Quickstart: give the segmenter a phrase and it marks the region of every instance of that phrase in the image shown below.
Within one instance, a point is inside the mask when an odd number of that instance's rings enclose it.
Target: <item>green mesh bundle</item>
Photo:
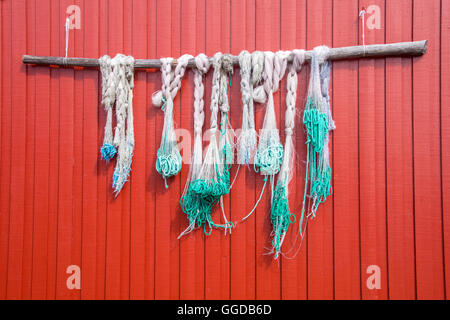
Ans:
[[[307,131],[307,137],[306,141],[307,149],[307,156],[304,197],[300,222],[300,231],[302,234],[302,226],[305,213],[307,218],[314,218],[320,205],[332,194],[331,179],[331,169],[329,161],[329,131],[336,129],[331,114],[329,99],[328,88],[330,73],[330,63],[326,61],[329,49],[326,47],[322,46],[314,49],[311,66],[311,75],[306,107],[303,117],[303,122]]]
[[[197,177],[191,181],[180,200],[180,204],[183,211],[186,215],[189,222],[189,227],[180,236],[180,237],[197,227],[199,228],[203,225],[204,231],[206,235],[210,235],[213,228],[222,228],[226,230],[232,228],[233,224],[227,221],[222,225],[214,223],[211,216],[212,212],[214,206],[219,203],[222,197],[230,192],[230,175],[229,171],[230,165],[226,161],[230,156],[231,146],[226,138],[225,140],[222,136],[227,134],[227,127],[228,109],[221,105],[222,115],[222,127],[220,133],[218,126],[219,103],[228,103],[228,101],[224,101],[222,92],[228,88],[223,88],[222,83],[227,83],[222,78],[228,76],[223,67],[223,59],[221,53],[216,53],[213,60],[213,65],[214,69],[211,102],[211,131],[210,143],[207,150],[204,161]],[[217,137],[218,132],[220,135],[221,141],[225,141],[222,148],[218,148]]]

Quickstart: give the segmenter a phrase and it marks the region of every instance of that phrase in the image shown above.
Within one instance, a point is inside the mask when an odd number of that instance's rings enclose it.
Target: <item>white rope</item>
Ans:
[[[185,73],[188,62],[193,56],[185,54],[179,58],[174,71],[172,67],[173,58],[164,58],[160,59],[162,63],[161,68],[162,89],[156,92],[152,96],[152,101],[154,105],[163,109],[165,115],[160,147],[157,154],[156,170],[162,175],[167,189],[168,187],[167,182],[167,178],[175,175],[180,172],[182,164],[181,156],[177,146],[177,140],[174,128],[173,103],[177,93],[181,86],[181,81]]]
[[[102,90],[104,94],[102,101],[107,111],[107,123],[105,127],[105,143],[111,143],[112,133],[112,108],[115,99],[116,107],[116,119],[117,121],[114,138],[112,142],[117,151],[117,161],[113,177],[113,186],[116,197],[127,180],[130,172],[134,147],[134,136],[133,119],[132,100],[133,96],[132,91],[134,87],[134,58],[130,56],[126,56],[119,54],[112,60],[107,56],[101,58],[102,72],[102,84],[106,85]]]
[[[253,88],[252,75],[252,55],[247,51],[245,50],[240,53],[239,58],[241,81],[242,104],[243,108],[242,123],[242,127],[238,142],[238,164],[249,164],[251,156],[252,156],[256,146],[256,132],[254,122]]]
[[[108,161],[115,155],[116,151],[113,145],[113,131],[112,126],[113,108],[115,101],[115,90],[116,82],[112,72],[111,58],[107,54],[99,59],[100,69],[102,77],[102,104],[107,114],[107,118],[105,127],[104,131],[104,135],[103,146],[110,149],[101,149],[105,151],[102,152],[103,158]]]
[[[293,147],[293,138],[292,138],[295,126],[295,120],[296,110],[295,108],[297,96],[298,78],[297,73],[300,71],[305,60],[305,50],[293,50],[294,60],[290,66],[287,78],[286,109],[285,116],[285,131],[286,137],[284,151],[283,161],[280,172],[278,176],[278,183],[283,183],[286,187],[286,196],[288,196],[287,192],[288,188],[287,187],[292,177],[294,157]]]
[[[199,176],[203,158],[202,137],[202,130],[204,123],[205,116],[204,111],[204,89],[203,78],[210,68],[210,63],[208,57],[202,53],[195,57],[196,68],[194,70],[194,144],[191,162],[191,166],[181,199],[183,199],[189,191],[191,181],[195,181]],[[192,219],[187,227],[178,237],[178,239],[188,234],[194,230],[196,226],[196,219]]]

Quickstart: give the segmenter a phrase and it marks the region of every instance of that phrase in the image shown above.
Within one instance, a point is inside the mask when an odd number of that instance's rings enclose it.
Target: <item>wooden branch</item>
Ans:
[[[398,56],[420,56],[425,54],[427,50],[428,40],[422,41],[387,44],[382,44],[362,46],[356,46],[336,48],[330,49],[328,60],[342,60],[364,58],[389,57]],[[95,68],[99,67],[98,59],[88,58],[75,58],[53,57],[23,55],[23,64],[44,65],[48,65],[64,67],[78,67]],[[136,69],[144,69],[161,68],[161,62],[157,59],[136,59],[135,66]],[[312,56],[312,51],[306,51],[306,61],[310,61]],[[192,58],[188,64],[189,68],[195,66],[195,62]],[[233,55],[233,63],[238,66],[238,57]],[[288,61],[292,61],[293,57],[291,54]],[[174,60],[174,65],[176,64],[176,60]]]

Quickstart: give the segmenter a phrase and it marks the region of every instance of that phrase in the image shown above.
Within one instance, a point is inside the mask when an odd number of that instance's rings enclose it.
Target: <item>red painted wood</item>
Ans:
[[[60,127],[60,107],[59,102],[61,93],[60,76],[60,70],[55,69],[51,71],[50,82],[50,117],[49,121],[51,138],[49,143],[50,147],[49,166],[50,170],[49,175],[49,226],[47,279],[47,299],[56,299],[57,267],[58,230],[58,208],[59,186],[59,168],[60,160],[59,155],[60,145],[59,141]],[[51,41],[51,39],[59,39],[60,27],[60,11],[58,0],[52,0],[51,5],[51,24],[50,51],[51,55],[61,55],[63,51],[60,51],[61,41]]]
[[[179,242],[176,238],[180,232],[181,212],[179,209],[180,176],[168,179],[169,189],[165,189],[164,182],[160,176],[156,183],[156,188],[158,200],[156,204],[156,219],[155,223],[156,237],[155,243],[156,247],[155,266],[155,299],[175,299],[179,298]],[[157,3],[157,25],[157,57],[172,55],[176,57],[180,56],[180,1],[174,1],[160,2]],[[163,125],[163,112],[157,111],[157,117],[156,133],[157,141],[157,147],[158,149]],[[174,101],[174,114],[175,128],[179,128],[180,118],[180,98],[178,95]]]
[[[361,286],[363,299],[384,299],[388,298],[387,273],[386,199],[385,124],[385,59],[373,59],[359,61],[359,75],[358,79],[359,85],[359,135],[360,215],[361,259]],[[369,1],[360,1],[359,6],[367,8],[372,5],[379,6],[380,14],[383,18],[380,22],[380,29],[369,29],[366,23],[365,32],[365,40],[367,44],[385,43],[385,23],[384,19],[385,7],[385,0]],[[367,271],[370,266],[376,266],[380,272],[380,289],[368,288],[367,279],[372,273]],[[360,34],[360,44],[362,44],[362,34]]]
[[[245,224],[239,224],[233,231],[231,238],[231,273],[234,280],[231,283],[231,299],[255,299],[255,215],[253,215],[246,220]],[[236,0],[231,2],[231,53],[237,55],[244,49],[250,52],[254,51],[255,47],[255,1],[242,1]],[[236,177],[231,193],[231,209],[230,214],[233,222],[237,222],[247,215],[253,209],[255,202],[255,176],[252,165],[247,166],[241,165],[238,170],[238,166],[233,166],[231,173],[232,180]],[[234,108],[232,114],[231,120],[233,128],[237,130],[242,127],[242,98],[239,85],[241,78],[239,73],[241,69],[235,69],[235,73],[233,76],[233,85],[231,91],[231,104]]]
[[[307,237],[305,236],[302,245],[303,250],[299,251],[300,241],[299,234],[298,223],[290,225],[288,234],[286,236],[283,246],[288,258],[283,258],[281,265],[281,286],[283,299],[306,299],[308,282],[307,275]],[[289,193],[290,209],[299,216],[303,199],[304,181],[305,168],[303,160],[306,156],[305,137],[304,130],[301,119],[302,112],[305,105],[308,69],[306,66],[298,75],[298,85],[296,109],[297,109],[297,115],[294,132],[295,136],[294,143],[296,154],[295,152],[296,175],[293,176],[289,186]],[[307,36],[307,22],[306,15],[307,1],[288,1],[281,4],[281,46],[284,49],[295,48],[305,48]],[[286,91],[286,80],[283,80],[281,88],[281,110],[282,112],[280,129],[283,137],[285,136],[284,131],[286,103],[285,97]],[[297,251],[297,256],[292,259]]]
[[[32,299],[46,299],[47,272],[48,260],[47,256],[48,252],[49,224],[49,178],[50,169],[49,165],[50,141],[50,70],[47,66],[43,68],[36,68],[35,75],[35,87],[36,85],[35,98],[36,100],[35,107],[41,111],[36,114],[36,131],[35,144],[40,147],[35,149],[35,185],[40,187],[34,188],[34,210],[33,243],[33,255],[32,286]],[[43,1],[36,9],[36,42],[36,54],[44,54],[50,52],[50,43],[48,36],[51,27],[50,12],[50,1]]]
[[[146,244],[145,239],[147,230],[146,227],[146,176],[144,175],[133,175],[131,179],[132,198],[131,199],[131,231],[130,274],[130,299],[145,299],[145,280],[146,254],[145,255]],[[132,15],[133,20],[132,35],[132,53],[135,58],[143,58],[148,56],[147,49],[147,3],[141,1],[133,2]],[[135,74],[135,85],[133,93],[133,114],[135,118],[134,125],[134,131],[146,136],[147,108],[140,108],[135,106],[147,105],[147,96],[146,83],[147,77],[145,72]],[[146,172],[146,156],[147,148],[146,139],[141,142],[135,144],[133,160],[133,171]]]
[[[27,115],[26,122],[26,153],[25,174],[24,229],[24,243],[23,262],[22,299],[31,299],[32,279],[33,241],[34,198],[35,180],[34,181],[35,171],[35,107],[35,71],[26,70],[27,80],[27,102],[26,111]],[[34,32],[35,28],[35,17],[31,17],[28,21],[26,33],[29,34]],[[35,51],[35,37],[27,37],[26,45],[28,50]],[[26,4],[26,15],[29,16],[36,11],[34,2]]]
[[[11,148],[10,214],[9,225],[10,238],[8,252],[8,260],[7,299],[18,299],[22,298],[23,271],[24,249],[25,245],[24,240],[25,209],[24,205],[25,199],[25,168],[26,160],[24,156],[26,153],[26,126],[27,122],[26,107],[26,95],[22,94],[27,91],[26,82],[26,74],[20,63],[20,52],[26,49],[26,28],[23,28],[22,22],[26,14],[26,7],[24,1],[13,1],[11,15],[12,20],[11,25],[12,38],[15,45],[11,49],[11,81],[14,85],[11,88],[11,103],[14,106],[11,111],[11,122],[15,124],[12,127],[11,138],[13,142]]]
[[[60,90],[65,93],[59,96],[59,152],[58,202],[57,235],[56,296],[57,299],[77,299],[77,291],[67,290],[66,280],[67,276],[66,271],[68,266],[75,264],[73,260],[74,249],[73,244],[73,240],[75,236],[74,221],[76,218],[76,214],[73,209],[74,199],[73,195],[76,190],[74,190],[74,146],[75,130],[74,132],[75,105],[74,70],[67,69],[61,69],[59,75]],[[61,8],[66,8],[70,5],[69,1],[61,1],[58,19],[59,25],[59,29],[63,28],[66,19],[65,10],[61,11]],[[75,52],[75,40],[73,36],[69,38],[69,46],[68,55],[74,56]],[[64,32],[60,32],[58,38],[60,43],[65,44],[65,34]],[[65,45],[58,50],[60,55],[65,55]],[[65,147],[60,147],[62,142]]]
[[[122,226],[123,220],[121,216],[127,214],[128,210],[123,212],[124,207],[123,205],[126,200],[127,192],[129,188],[129,183],[125,184],[120,197],[114,198],[112,186],[112,175],[114,170],[115,162],[108,163],[106,191],[107,193],[107,207],[106,250],[106,268],[105,295],[106,299],[118,299],[122,298],[122,248],[123,239]],[[123,4],[123,0],[119,0],[114,3],[108,1],[107,10],[108,31],[107,36],[108,46],[106,52],[113,56],[119,52],[123,52],[124,48],[124,24],[123,17],[124,11]]]
[[[214,230],[210,236],[206,237],[205,248],[205,299],[230,299],[230,238],[224,236],[224,232],[220,230]],[[229,28],[230,20],[230,4],[229,0],[225,1],[215,0],[206,2],[206,23],[208,27],[206,31],[206,48],[205,53],[209,56],[213,56],[215,52],[221,51],[225,53],[230,51],[230,32]],[[217,205],[212,213],[212,219],[220,223],[224,223],[221,211]],[[225,214],[229,215],[229,206],[230,196],[223,197]],[[209,129],[210,113],[206,113],[205,124],[206,122]],[[211,90],[205,90],[206,96],[210,98]],[[233,118],[233,108],[231,108],[230,117]],[[210,99],[207,100],[206,106],[210,105]],[[211,83],[211,76],[208,81]]]
[[[450,43],[449,38],[445,36],[446,32],[450,29],[450,1],[444,0],[441,8],[442,12],[441,33],[441,118],[441,137],[442,157],[441,161],[442,167],[442,182],[443,202],[444,244],[444,254],[446,299],[449,299],[450,285],[450,205],[450,200],[444,194],[445,190],[449,190],[450,186],[450,111],[446,106],[450,106],[450,88],[446,84],[450,83],[450,73],[445,71],[450,70]]]
[[[121,1],[45,0],[38,2],[3,0],[0,4],[0,149],[0,298],[45,299],[163,298],[210,299],[334,299],[445,299],[449,288],[449,204],[444,192],[449,188],[449,90],[449,43],[445,34],[450,22],[448,0],[352,1],[307,0],[274,2],[261,0],[231,1]],[[131,178],[116,200],[112,195],[111,180],[115,162],[106,164],[99,156],[106,116],[100,103],[101,89],[99,71],[25,66],[20,62],[22,54],[64,56],[65,39],[64,26],[67,6],[78,4],[81,10],[81,30],[70,30],[69,55],[92,57],[122,52],[140,58],[178,57],[182,54],[229,52],[307,48],[322,44],[338,47],[361,43],[361,30],[357,14],[362,6],[380,5],[382,30],[366,30],[366,43],[392,42],[429,39],[429,52],[423,57],[334,62],[331,95],[337,129],[332,138],[332,153],[334,193],[310,224],[301,250],[294,260],[283,258],[279,264],[263,254],[270,243],[269,194],[265,194],[256,214],[226,237],[218,230],[207,238],[199,230],[179,241],[176,236],[186,227],[186,219],[178,205],[189,167],[185,164],[180,175],[169,181],[169,191],[155,169],[156,153],[160,142],[163,113],[151,106],[151,94],[161,87],[159,70],[135,73],[134,108],[136,145]],[[296,174],[291,184],[290,206],[298,216],[303,198],[305,139],[301,116],[305,103],[309,66],[299,74],[296,132]],[[226,212],[236,221],[251,210],[264,182],[251,168],[241,167],[230,196],[225,197]],[[174,102],[175,125],[192,133],[193,75],[189,70],[179,95]],[[240,71],[236,68],[230,95],[232,126],[237,130],[241,125]],[[275,95],[278,125],[284,143],[285,82],[283,78],[280,92]],[[80,265],[82,274],[82,290],[67,290],[68,265]],[[381,290],[369,290],[366,285],[368,265],[378,265],[381,269]],[[205,128],[209,127],[210,75],[205,79]],[[298,226],[292,224],[284,246],[285,252],[294,245]],[[261,128],[265,106],[256,105],[256,128]],[[213,211],[213,220],[222,221],[221,211]]]
[[[107,199],[111,186],[111,176],[108,172],[108,167],[112,165],[107,163],[101,159],[99,151],[103,143],[104,133],[104,128],[106,121],[106,113],[101,109],[97,112],[98,116],[97,125],[98,125],[97,136],[97,151],[96,155],[97,161],[97,203],[96,222],[97,226],[96,231],[96,250],[97,257],[96,266],[96,299],[104,299],[106,296],[106,257],[107,223]],[[108,53],[108,4],[106,0],[99,1],[99,50],[98,57]],[[98,104],[100,107],[101,99],[101,92],[98,92]],[[99,76],[99,88],[101,80]]]
[[[10,116],[11,104],[11,83],[9,80],[11,74],[10,69],[11,63],[10,46],[5,45],[10,38],[11,33],[9,29],[11,16],[10,13],[10,2],[0,2],[2,20],[0,25],[1,48],[0,46],[1,64],[0,71],[1,77],[0,81],[1,95],[0,99],[1,103],[1,116],[0,123],[1,129],[0,134],[1,142],[0,140],[1,150],[0,157],[1,161],[0,166],[0,257],[1,261],[7,261],[8,257],[9,227],[9,220],[10,168],[10,150],[11,140],[10,136],[11,120]],[[5,300],[6,296],[7,286],[6,287],[8,270],[7,263],[2,263],[0,266],[0,298]]]
[[[98,284],[102,282],[97,277],[96,267],[100,260],[97,254],[97,246],[101,245],[97,239],[98,235],[97,230],[98,226],[97,221],[97,207],[98,201],[97,197],[98,185],[98,163],[99,153],[98,142],[96,138],[101,130],[98,124],[98,115],[102,110],[98,111],[90,107],[93,103],[98,103],[99,90],[102,88],[98,85],[100,78],[99,74],[93,70],[91,71],[83,70],[84,91],[83,110],[84,121],[83,122],[83,181],[82,192],[83,196],[82,219],[82,257],[81,259],[82,281],[81,285],[83,289],[81,293],[81,299],[94,299],[98,298],[96,293]],[[99,9],[100,7],[98,2],[86,2],[84,8],[82,18],[86,24],[85,31],[84,56],[99,56],[99,26],[97,22],[86,17],[99,16]]]
[[[440,85],[439,73],[440,69],[440,1],[419,2],[415,1],[413,9],[414,15],[413,39],[425,38],[429,40],[428,52],[426,56],[414,59],[413,72],[413,82],[414,176],[415,233],[417,298],[422,299],[444,299],[443,245],[441,193],[440,120],[440,97],[439,93]]]
[[[308,274],[308,299],[333,299],[333,293],[333,197],[328,201],[322,205],[317,214],[317,218],[309,222],[307,234]],[[315,19],[308,19],[307,32],[307,49],[312,49],[317,46],[322,45],[326,45],[332,48],[332,26],[333,6],[332,1],[326,0],[321,1],[308,1],[307,14],[308,17],[318,17]],[[330,150],[332,156],[333,154],[333,149],[331,143]],[[331,166],[333,155],[330,162]],[[332,82],[329,87],[332,88]]]
[[[192,233],[180,240],[180,299],[203,299],[205,292],[205,260],[204,237],[201,231]],[[181,25],[187,26],[181,29],[181,52],[195,55],[205,51],[205,2],[191,2],[183,3],[182,8]],[[194,88],[194,78],[193,73],[187,71],[187,75],[182,83],[182,89],[180,93],[181,99],[181,115],[180,128],[183,128],[182,139],[185,143],[187,140],[191,144],[183,144],[183,148],[181,151],[183,159],[191,159],[193,144],[189,135],[194,131],[193,116],[193,106],[194,96],[193,92]],[[183,165],[181,176],[181,193],[184,190],[189,171],[189,165]],[[181,230],[185,230],[188,225],[188,221],[184,213],[180,212]],[[204,127],[208,127],[208,119],[205,118]],[[208,103],[205,103],[203,108],[209,108]],[[207,101],[207,97],[205,96],[205,102]]]
[[[334,133],[334,163],[333,167],[334,177],[334,192],[333,196],[334,204],[334,276],[335,299],[361,299],[360,268],[360,228],[359,209],[358,138],[358,61],[342,61],[333,64],[333,93],[334,119],[338,128]],[[334,1],[333,10],[333,47],[338,47],[344,45],[356,45],[358,41],[358,18],[354,16],[358,9],[358,1],[348,1],[338,4]]]
[[[269,183],[254,214],[256,215],[256,299],[281,299],[281,270],[279,261],[274,261],[272,255],[264,255],[270,250],[272,225],[270,219],[270,188]],[[267,50],[276,51],[280,49],[280,4],[272,1],[258,1],[256,4],[256,16],[261,18],[256,20],[256,50]],[[257,107],[255,114],[255,122],[256,128],[261,128],[264,119],[265,107]],[[280,92],[274,94],[275,112],[276,112],[278,129],[281,125],[280,112]],[[261,189],[262,190],[264,178],[258,173],[256,187],[256,194],[258,198]]]
[[[388,282],[389,299],[415,299],[416,295],[415,280],[414,239],[413,175],[412,114],[412,87],[411,58],[386,58],[386,163],[388,247]],[[386,42],[410,41],[412,36],[412,0],[403,0],[394,2],[390,1],[386,2]]]
[[[146,247],[146,252],[145,284],[145,299],[155,299],[155,267],[156,263],[155,259],[156,231],[156,212],[160,212],[156,210],[156,186],[161,183],[161,178],[155,169],[156,157],[156,152],[150,152],[159,148],[159,142],[156,137],[156,121],[158,112],[154,112],[151,103],[151,95],[160,88],[159,72],[154,71],[147,74],[147,100],[146,104],[147,108],[147,133],[146,140],[148,144],[146,149],[146,177],[148,177],[146,188],[146,235],[145,239]],[[148,27],[148,36],[147,49],[149,57],[158,58],[156,45],[157,37],[156,31],[157,29],[157,9],[156,2],[150,2],[147,7]]]

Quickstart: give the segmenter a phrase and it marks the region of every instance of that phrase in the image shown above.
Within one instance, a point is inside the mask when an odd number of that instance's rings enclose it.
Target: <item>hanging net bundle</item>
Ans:
[[[331,113],[328,89],[331,67],[330,62],[326,61],[329,52],[329,48],[324,46],[314,48],[311,65],[311,74],[305,111],[303,117],[303,122],[307,131],[307,154],[305,184],[305,190],[299,229],[301,233],[305,213],[307,219],[314,218],[320,205],[326,201],[327,197],[332,194],[331,179],[331,169],[329,161],[329,132],[335,129],[335,125]]]
[[[281,252],[281,247],[290,224],[295,221],[295,215],[290,213],[289,204],[289,196],[288,187],[291,180],[294,167],[294,155],[293,134],[295,126],[295,121],[296,109],[295,109],[297,94],[298,78],[297,74],[300,70],[305,60],[305,50],[293,50],[294,60],[290,66],[287,78],[286,111],[285,114],[285,132],[286,136],[282,166],[278,175],[277,184],[273,196],[271,210],[271,219],[273,226],[272,252],[274,255],[274,260],[278,258]]]
[[[211,216],[213,207],[220,202],[222,197],[230,192],[230,180],[229,165],[227,162],[228,156],[232,157],[230,142],[226,139],[229,107],[222,104],[229,102],[223,97],[223,92],[227,87],[223,88],[223,85],[227,85],[227,73],[230,72],[227,59],[220,53],[215,53],[213,60],[213,66],[214,70],[211,97],[210,142],[206,152],[202,166],[197,176],[191,182],[188,188],[184,193],[180,201],[183,212],[186,213],[190,226],[189,230],[203,225],[204,231],[206,235],[210,235],[213,228],[222,228],[226,230],[232,228],[233,224],[229,222],[225,219],[225,223],[221,225],[213,222]],[[219,108],[219,104],[221,112],[221,129],[218,125]],[[222,147],[220,149],[217,141],[219,133]],[[184,231],[180,236],[185,235]]]
[[[152,99],[154,105],[161,108],[164,113],[164,122],[160,146],[157,152],[156,170],[163,178],[167,189],[167,179],[178,174],[182,166],[182,159],[177,144],[177,139],[174,128],[173,103],[177,93],[181,86],[181,81],[184,75],[189,59],[193,57],[189,55],[182,55],[177,61],[178,63],[173,71],[172,66],[173,58],[164,58],[160,59],[162,64],[161,67],[162,89],[153,94]]]
[[[202,224],[204,219],[196,220],[199,218],[198,214],[206,209],[198,209],[194,203],[197,199],[194,192],[195,186],[191,187],[192,183],[198,179],[202,165],[203,156],[202,139],[202,130],[204,123],[205,116],[204,111],[204,90],[203,77],[208,71],[210,67],[210,63],[208,57],[204,54],[199,54],[195,59],[196,68],[194,70],[194,144],[190,169],[182,197],[180,202],[184,212],[186,213],[189,223],[188,227],[179,235],[179,238],[189,233]],[[196,203],[202,206],[206,204],[206,202],[199,201]],[[205,216],[207,216],[203,213],[201,214]]]
[[[102,158],[108,161],[117,156],[117,161],[113,176],[113,181],[112,185],[116,196],[120,192],[128,178],[131,168],[134,145],[133,110],[132,105],[134,81],[134,58],[130,56],[125,56],[121,54],[117,54],[113,59],[106,55],[100,58],[99,60],[102,77],[102,103],[107,113],[107,119],[105,127],[104,143],[101,149]],[[116,107],[116,125],[113,137],[112,123],[113,109],[114,103]]]
[[[254,86],[258,85],[262,78],[264,65],[264,53],[260,51],[256,51],[251,54],[245,50],[240,53],[239,58],[241,81],[242,105],[243,109],[242,120],[242,127],[238,142],[238,161],[239,165],[243,164],[248,165],[255,151],[257,143],[257,134],[255,129],[254,110],[254,103],[253,90]]]

